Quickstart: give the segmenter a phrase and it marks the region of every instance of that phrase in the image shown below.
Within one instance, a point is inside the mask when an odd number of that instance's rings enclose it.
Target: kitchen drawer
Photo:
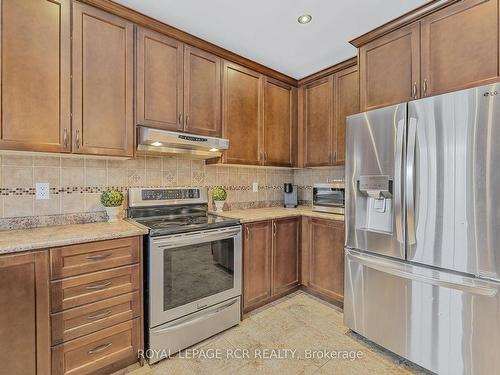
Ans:
[[[140,241],[140,237],[133,237],[129,238],[125,238],[74,245],[50,249],[51,279],[53,280],[82,274],[131,264],[139,262]]]
[[[94,302],[119,295],[131,292],[140,288],[140,271],[139,264],[121,267],[114,269],[96,272],[51,282],[51,312],[56,312]]]
[[[52,375],[58,375],[69,374],[73,375],[94,374],[100,374],[113,372],[129,365],[137,361],[137,352],[140,346],[140,319],[134,319],[97,332],[54,347],[52,349]]]
[[[54,345],[77,338],[126,321],[140,316],[140,296],[138,291],[122,295],[57,313],[51,315],[52,341],[52,345]]]

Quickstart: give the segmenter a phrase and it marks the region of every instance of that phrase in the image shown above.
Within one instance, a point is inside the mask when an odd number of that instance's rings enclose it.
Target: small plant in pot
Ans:
[[[104,207],[108,216],[108,222],[114,222],[118,221],[120,212],[121,212],[121,208],[124,198],[123,194],[118,191],[113,190],[109,191],[102,192],[100,199],[101,203]]]
[[[216,212],[222,212],[225,201],[227,197],[227,193],[226,190],[220,187],[217,187],[212,190],[212,197],[216,208]]]

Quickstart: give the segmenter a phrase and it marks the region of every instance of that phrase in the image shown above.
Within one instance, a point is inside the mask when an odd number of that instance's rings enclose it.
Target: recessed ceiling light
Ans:
[[[312,16],[308,14],[304,14],[306,15],[302,15],[296,20],[301,24],[305,24],[309,23],[312,19]]]
[[[156,142],[151,143],[151,145],[157,147],[162,146],[162,143],[160,142],[154,141]]]
[[[208,150],[211,152],[215,152],[220,151],[216,148],[212,148]]]

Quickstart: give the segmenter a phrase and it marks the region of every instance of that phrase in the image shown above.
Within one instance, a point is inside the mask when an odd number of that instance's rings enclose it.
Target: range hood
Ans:
[[[161,130],[147,127],[138,126],[137,150],[138,155],[161,155],[183,157],[194,159],[210,159],[222,156],[222,151],[228,149],[229,145],[229,140],[221,138],[210,137],[178,132]]]

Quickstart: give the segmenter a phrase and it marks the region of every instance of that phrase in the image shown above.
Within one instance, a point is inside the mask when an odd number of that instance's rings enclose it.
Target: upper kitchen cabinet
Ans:
[[[499,45],[498,4],[497,0],[468,0],[459,2],[434,13],[422,19],[421,24],[421,42],[422,96],[427,96],[484,84],[499,78]]]
[[[346,117],[359,112],[359,79],[357,66],[353,66],[339,72],[334,75],[334,87],[335,91],[334,100],[335,98],[334,107],[335,108],[334,115],[333,138],[334,145],[333,164],[345,164],[345,144],[346,122]]]
[[[183,130],[183,44],[156,32],[138,27],[136,35],[136,46],[137,50],[136,61],[136,96],[137,104],[136,108],[137,124],[168,130]]]
[[[418,97],[419,93],[420,71],[420,37],[419,33],[420,27],[419,23],[413,23],[372,41],[360,47],[358,53],[359,60],[360,90],[360,103],[361,111],[365,111],[407,101]]]
[[[133,24],[119,17],[75,1],[73,7],[73,116],[73,152],[79,153],[118,156],[133,156],[134,133],[133,112]]]
[[[261,163],[262,138],[261,134],[262,120],[262,86],[263,76],[259,73],[226,61],[224,65],[223,88],[223,131],[224,137],[229,139],[229,148],[225,153],[223,157],[223,162],[230,164],[244,164],[257,165]]]
[[[333,106],[333,76],[329,76],[308,84],[303,88],[304,92],[304,128],[303,137],[305,158],[304,163],[306,167],[323,166],[330,165],[332,154],[331,144],[332,134],[331,134]]]
[[[136,38],[137,51],[136,60],[136,76],[137,124],[166,130],[179,131],[210,136],[221,136],[221,59],[209,53],[189,46],[156,32],[142,28],[138,28]]]
[[[48,152],[67,152],[71,151],[70,134],[71,130],[70,107],[71,68],[70,63],[70,0],[3,0],[1,6],[1,44],[2,48],[1,65],[1,126],[0,149]]]
[[[265,165],[292,167],[294,160],[294,140],[295,118],[294,114],[296,89],[286,84],[270,78],[266,78],[264,85],[264,140],[263,161]]]
[[[184,53],[184,130],[189,133],[220,137],[221,133],[221,98],[222,94],[221,63],[221,59],[207,52],[188,46],[184,46]]]

